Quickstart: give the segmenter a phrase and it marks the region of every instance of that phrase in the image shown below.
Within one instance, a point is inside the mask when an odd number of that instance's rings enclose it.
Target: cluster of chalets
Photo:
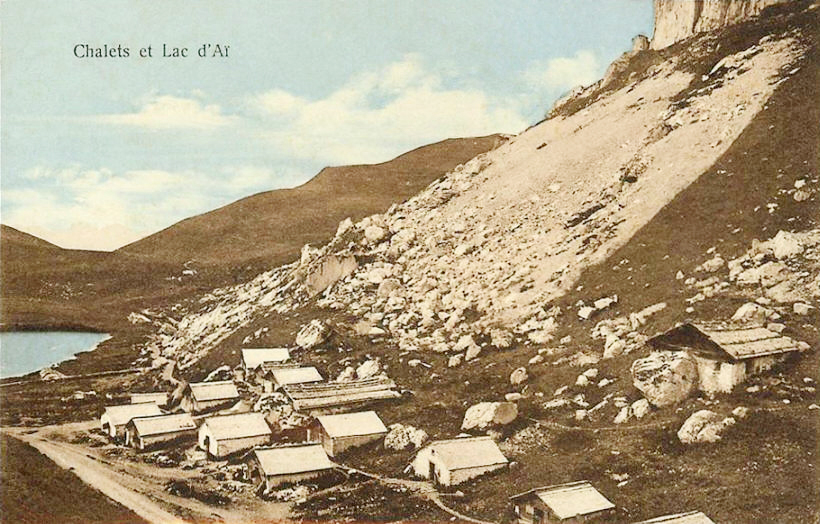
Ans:
[[[394,382],[383,374],[376,377],[335,382],[325,381],[317,368],[292,361],[289,348],[246,348],[241,350],[241,363],[232,371],[234,379],[189,383],[184,388],[182,398],[176,403],[167,392],[132,393],[129,404],[106,407],[100,421],[102,430],[113,440],[141,451],[150,451],[195,445],[211,460],[219,461],[231,459],[245,464],[248,478],[255,483],[257,493],[269,492],[283,486],[316,481],[343,467],[335,461],[348,450],[384,439],[389,430],[375,411],[361,409],[367,404],[401,397]],[[490,436],[461,435],[454,439],[432,441],[421,447],[407,469],[418,478],[430,480],[435,486],[456,486],[486,474],[506,468],[510,462]],[[571,521],[612,514],[616,506],[586,480],[537,488],[509,497],[517,519],[522,524]],[[305,423],[295,427],[287,427],[262,409],[266,403],[257,401],[250,409],[237,384],[251,384],[262,391],[261,398],[284,400]],[[691,512],[645,521],[681,524],[707,524],[713,522],[701,512]]]

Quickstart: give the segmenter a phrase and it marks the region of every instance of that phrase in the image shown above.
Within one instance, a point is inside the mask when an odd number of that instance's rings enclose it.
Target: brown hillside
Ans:
[[[270,191],[251,196],[210,212],[184,220],[162,231],[121,248],[119,252],[143,256],[181,264],[191,260],[196,265],[240,266],[249,264],[260,271],[296,258],[303,244],[323,242],[330,238],[341,220],[350,217],[355,221],[371,214],[385,211],[391,204],[405,200],[454,167],[502,143],[503,139],[498,134],[485,137],[447,140],[418,148],[387,162],[373,165],[360,165],[324,168],[315,178],[296,188]]]

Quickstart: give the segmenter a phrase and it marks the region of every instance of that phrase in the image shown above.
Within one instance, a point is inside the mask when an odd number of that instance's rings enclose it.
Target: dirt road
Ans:
[[[146,496],[122,485],[118,474],[110,471],[95,460],[65,444],[53,442],[38,438],[26,438],[19,434],[12,434],[16,437],[20,438],[54,461],[58,466],[72,471],[87,484],[101,492],[113,500],[129,508],[143,518],[150,522],[165,523],[184,523],[182,519],[166,511],[155,502]]]
[[[287,521],[289,516],[289,505],[282,503],[274,503],[258,501],[247,507],[228,508],[211,506],[194,499],[178,497],[167,493],[163,487],[168,478],[174,478],[174,471],[156,469],[144,464],[120,462],[97,455],[96,451],[60,441],[59,436],[90,427],[95,423],[79,423],[60,426],[52,426],[33,431],[22,428],[3,428],[4,433],[27,443],[45,455],[59,466],[73,472],[85,483],[117,502],[127,507],[149,522],[165,523],[202,522],[246,522],[256,519],[275,521]],[[191,472],[179,472],[180,479]]]

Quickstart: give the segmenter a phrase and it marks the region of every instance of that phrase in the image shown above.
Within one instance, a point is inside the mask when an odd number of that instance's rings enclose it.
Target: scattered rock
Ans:
[[[631,404],[631,412],[635,418],[640,419],[649,414],[651,407],[647,399],[643,398],[636,401]]]
[[[515,403],[509,402],[482,402],[472,406],[466,411],[461,428],[462,430],[479,429],[485,429],[494,425],[505,425],[510,423],[515,420],[518,414],[518,409]]]
[[[381,227],[376,225],[372,225],[365,228],[364,233],[366,239],[369,245],[375,244],[379,242],[384,239],[386,235],[386,231]]]
[[[732,317],[732,320],[743,320],[754,321],[762,323],[767,319],[774,317],[775,311],[771,309],[752,302],[748,302],[739,308]]]
[[[635,360],[631,367],[634,386],[641,391],[649,402],[656,407],[674,405],[688,397],[696,390],[698,382],[697,366],[693,358],[684,352],[664,352],[652,352],[648,357]]]
[[[739,407],[734,408],[732,412],[733,417],[736,419],[743,419],[747,417],[749,412],[749,408],[742,406],[737,406]]]
[[[348,366],[343,370],[337,378],[335,382],[350,382],[356,380],[356,370],[352,367]]]
[[[527,381],[529,377],[526,368],[520,367],[515,369],[510,376],[510,381],[513,386],[517,386],[522,384]]]
[[[713,273],[717,271],[723,267],[726,263],[724,259],[717,253],[714,257],[708,260],[696,268],[696,272],[697,271],[708,273]]]
[[[464,356],[463,354],[458,354],[450,357],[448,361],[448,367],[451,367],[450,368],[459,366],[462,363]]]
[[[582,374],[578,376],[576,380],[575,385],[579,387],[584,387],[589,386],[590,382],[589,378]]]
[[[513,340],[513,335],[509,331],[501,329],[494,329],[490,331],[491,344],[496,347],[500,349],[505,349],[509,348],[512,344]]]
[[[532,357],[528,362],[531,365],[535,365],[543,362],[544,361],[544,357],[543,356],[539,354]]]
[[[505,400],[509,402],[513,402],[518,401],[524,398],[522,394],[517,392],[513,392],[511,393],[507,393],[505,396]]]
[[[677,433],[678,438],[682,443],[687,444],[714,442],[720,440],[722,431],[735,423],[735,419],[730,417],[724,418],[720,415],[710,410],[701,410],[696,412],[686,420]]]
[[[795,314],[802,315],[807,315],[814,309],[811,305],[803,303],[798,302],[793,305],[793,310]]]
[[[356,368],[356,376],[360,379],[364,379],[373,377],[377,375],[381,372],[381,367],[378,361],[373,360],[366,361]]]
[[[622,424],[628,421],[631,415],[631,411],[629,405],[621,408],[619,412],[613,421],[614,424]]]
[[[595,308],[587,306],[582,306],[578,311],[578,316],[582,319],[586,320],[589,319],[592,314],[596,311]]]
[[[769,323],[766,325],[766,329],[773,332],[778,333],[782,333],[785,329],[785,325],[781,323]]]
[[[389,430],[384,439],[384,444],[385,448],[398,451],[409,448],[418,449],[423,446],[428,439],[428,435],[425,431],[409,425],[404,425],[397,423],[389,426]]]
[[[305,349],[312,349],[324,343],[329,337],[332,331],[325,323],[317,319],[303,326],[298,333],[295,341],[297,345]]]

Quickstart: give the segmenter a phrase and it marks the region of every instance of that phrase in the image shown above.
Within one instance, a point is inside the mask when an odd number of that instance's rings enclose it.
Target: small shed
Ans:
[[[587,481],[580,481],[559,485],[536,488],[510,497],[519,524],[568,523],[584,522],[590,519],[596,519],[614,511],[615,505],[607,499]]]
[[[316,478],[334,469],[336,465],[329,459],[322,446],[316,443],[303,443],[301,444],[260,448],[254,449],[249,463],[250,475],[252,479],[264,484],[265,489],[272,489],[284,483],[297,483]]]
[[[313,383],[320,382],[324,380],[322,376],[315,367],[309,366],[310,367],[287,368],[278,368],[272,369],[265,375],[270,382],[270,386],[267,389],[277,390],[287,385]]]
[[[167,406],[168,402],[168,392],[149,392],[147,393],[132,393],[130,396],[130,400],[131,404],[146,403],[154,402],[159,406]]]
[[[220,409],[231,406],[239,401],[240,397],[237,389],[233,381],[216,381],[212,382],[190,383],[185,389],[181,403],[182,409],[188,412],[196,414],[203,413]]]
[[[798,343],[792,339],[769,330],[758,324],[741,324],[729,322],[699,322],[682,324],[662,334],[649,339],[647,343],[655,350],[687,351],[697,363],[699,379],[699,389],[707,393],[728,393],[737,385],[745,381],[747,377],[767,371],[776,364],[783,361],[791,353],[799,352]]]
[[[255,447],[269,444],[272,436],[272,432],[263,414],[258,412],[248,412],[239,414],[216,416],[205,419],[204,423],[200,426],[198,434],[198,446],[214,458],[221,459],[236,453],[249,450]]]
[[[247,376],[247,373],[258,369],[263,363],[284,363],[290,359],[289,348],[243,348],[241,351],[241,365]]]
[[[692,511],[690,512],[682,513],[662,516],[640,522],[635,524],[654,524],[658,523],[669,524],[715,524],[710,518],[700,511]]]
[[[101,429],[112,438],[116,439],[123,438],[125,434],[125,427],[133,418],[138,417],[161,415],[163,413],[156,403],[141,403],[139,404],[129,404],[106,407],[100,419]]]
[[[308,434],[308,440],[319,440],[328,456],[334,457],[350,448],[357,447],[381,439],[387,434],[388,430],[377,414],[373,411],[367,411],[353,413],[319,416]]]
[[[457,485],[484,474],[504,468],[508,465],[508,461],[491,437],[464,437],[447,440],[434,441],[425,446],[418,452],[411,465],[416,475],[420,477],[432,480],[435,484],[446,486]]]
[[[197,426],[190,414],[186,413],[172,414],[134,418],[126,425],[125,438],[125,444],[140,450],[154,449],[163,446],[188,440],[196,440],[197,434]]]

